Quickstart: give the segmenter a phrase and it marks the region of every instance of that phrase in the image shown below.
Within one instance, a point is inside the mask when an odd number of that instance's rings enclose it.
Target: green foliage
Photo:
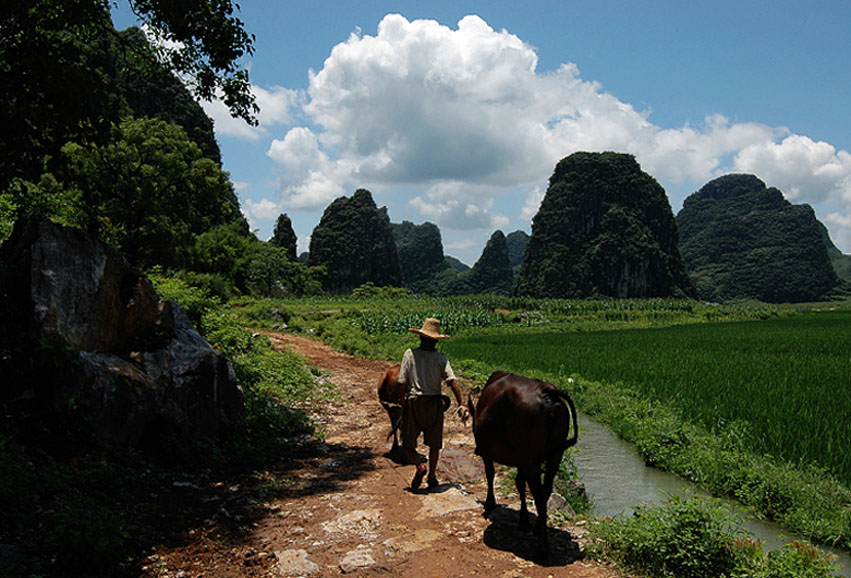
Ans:
[[[694,290],[685,272],[677,247],[677,228],[664,189],[649,175],[644,173],[631,155],[612,153],[575,153],[557,163],[545,197],[533,221],[532,232],[514,291],[518,295],[565,298],[605,296],[626,298],[642,297],[693,296]]]
[[[647,462],[691,480],[714,494],[731,496],[751,507],[756,514],[777,520],[795,532],[821,542],[851,544],[851,524],[847,513],[851,507],[851,490],[821,469],[800,464],[779,463],[750,449],[750,426],[743,422],[728,423],[714,433],[683,420],[677,411],[622,385],[613,385],[576,379],[569,389],[579,406],[599,420],[609,425],[617,435],[634,443]],[[553,379],[545,373],[542,378]]]
[[[720,578],[726,576],[734,576],[739,562],[734,549],[734,541],[738,528],[731,519],[732,513],[723,511],[720,502],[697,498],[685,499],[677,495],[657,506],[638,506],[634,515],[630,517],[618,517],[603,521],[594,531],[605,540],[608,548],[607,552],[623,564],[654,576],[685,578]]]
[[[186,270],[177,270],[170,273],[174,278],[179,279],[188,285],[202,290],[207,294],[223,302],[225,302],[235,296],[234,282],[220,275],[209,273],[201,273],[196,271]]]
[[[71,139],[98,138],[108,133],[110,122],[117,120],[123,108],[118,91],[114,64],[109,54],[110,40],[108,31],[112,30],[107,3],[101,0],[39,0],[34,2],[4,3],[0,19],[0,83],[4,88],[4,105],[0,111],[0,190],[4,192],[14,179],[37,180],[47,158],[57,156],[61,147]]]
[[[634,516],[603,520],[591,528],[595,538],[604,541],[604,547],[597,546],[598,552],[614,558],[629,568],[652,576],[686,578],[752,577],[757,578],[828,578],[837,568],[834,558],[805,543],[791,541],[781,549],[765,553],[759,543],[754,541],[739,526],[736,516],[716,501],[695,497],[685,498],[675,496],[659,505],[638,507]]]
[[[180,127],[161,120],[126,120],[113,131],[111,140],[105,144],[68,143],[62,149],[61,157],[54,161],[54,174],[44,173],[37,183],[19,183],[9,193],[20,200],[20,215],[35,214],[48,217],[61,223],[84,227],[98,234],[101,239],[120,249],[133,262],[145,267],[187,265],[195,236],[213,226],[241,219],[237,201],[227,175],[212,161],[202,157],[199,148],[190,141]]]
[[[3,231],[0,235],[0,241],[10,236],[16,220],[28,218],[47,218],[55,222],[66,226],[81,227],[86,224],[86,215],[81,192],[77,190],[69,190],[51,173],[43,173],[37,183],[14,179],[6,191],[0,193],[0,220]]]
[[[260,241],[245,231],[242,222],[234,222],[227,225],[219,226],[199,235],[195,243],[192,268],[228,281],[234,290],[246,294],[270,296],[313,295],[321,292],[320,279],[324,271],[320,268],[309,267],[299,262],[290,260],[287,256],[286,250]]]
[[[0,21],[0,83],[4,87],[5,105],[0,113],[0,124],[5,128],[0,135],[0,190],[5,191],[12,179],[37,180],[46,159],[58,156],[60,148],[70,141],[103,143],[114,124],[128,111],[122,95],[119,69],[123,66],[139,67],[143,74],[150,72],[152,60],[147,47],[141,52],[134,50],[139,45],[116,33],[110,20],[110,3],[104,0],[38,0],[29,3],[13,2],[4,4]],[[174,71],[190,78],[198,96],[209,101],[220,89],[224,101],[234,114],[253,122],[256,110],[246,71],[237,64],[241,57],[251,53],[253,38],[244,31],[242,22],[234,16],[231,1],[199,2],[190,10],[184,6],[146,0],[131,0],[131,7],[142,22],[178,48],[169,54],[161,47],[162,60]]]
[[[189,317],[197,327],[200,323],[205,314],[220,305],[220,301],[207,290],[187,282],[179,277],[166,274],[161,267],[153,267],[147,274],[159,296],[163,299],[171,300],[177,302],[186,310]]]
[[[226,354],[233,363],[237,363],[241,356],[256,352],[257,348],[255,341],[252,337],[251,333],[239,325],[226,307],[220,307],[206,311],[201,320],[199,329],[203,336],[216,348]]]
[[[204,156],[221,166],[221,154],[214,134],[213,123],[185,85],[164,63],[158,60],[145,35],[139,28],[132,27],[118,33],[116,43],[121,46],[114,50],[119,76],[119,89],[134,117],[141,118],[153,118],[181,126],[187,135],[199,148]]]
[[[791,205],[776,188],[767,188],[763,182],[753,175],[726,175],[710,182],[685,200],[677,219],[680,235],[680,250],[701,298],[719,302],[737,299],[755,299],[766,302],[807,302],[821,299],[839,284],[828,254],[822,227],[809,205]]]
[[[844,391],[851,368],[847,354],[851,346],[847,329],[849,310],[802,314],[794,317],[735,323],[693,324],[662,328],[576,333],[539,332],[513,336],[465,336],[446,345],[450,355],[496,362],[522,370],[531,367],[555,374],[561,364],[587,379],[625,384],[648,396],[676,407],[686,419],[695,421],[710,430],[721,429],[720,423],[744,422],[749,424],[748,448],[793,462],[801,460],[818,463],[851,483],[851,454],[837,450],[851,435],[851,425],[840,416],[851,414],[851,399],[837,392]]]
[[[758,568],[754,575],[758,578],[820,578],[834,575],[838,568],[834,557],[804,542],[793,541],[786,544],[779,550],[774,550],[768,553],[767,557],[759,559]]]
[[[157,57],[165,60],[177,74],[188,77],[195,94],[202,99],[210,101],[218,97],[230,110],[232,115],[243,119],[250,124],[256,124],[255,114],[259,111],[250,88],[248,72],[238,64],[242,58],[253,54],[253,36],[244,30],[244,23],[234,15],[234,4],[229,0],[204,0],[193,3],[191,9],[184,5],[148,0],[130,0],[134,12],[144,23],[152,28],[164,42]]]
[[[18,213],[18,207],[14,196],[9,194],[0,192],[0,244],[10,237],[14,226],[16,216]]]
[[[423,293],[429,295],[439,297],[446,297],[471,294],[472,290],[469,283],[469,268],[461,271],[452,266],[447,266],[437,272],[437,273],[428,283],[423,289]]]
[[[249,294],[276,297],[308,295],[320,294],[322,290],[320,279],[323,273],[321,269],[306,266],[290,258],[285,248],[279,248],[269,244],[252,244],[253,252],[248,260],[245,272],[245,289]]]
[[[368,281],[380,286],[401,286],[401,276],[397,251],[386,208],[377,209],[369,191],[360,188],[351,198],[341,197],[332,202],[326,209],[311,235],[309,265],[325,267],[326,275],[323,284],[324,289],[334,294],[347,293]]]
[[[393,300],[411,298],[414,296],[409,289],[398,287],[376,287],[372,282],[368,282],[353,291],[351,295],[352,299],[384,299]]]
[[[245,288],[245,272],[248,261],[253,253],[255,239],[246,234],[240,223],[234,222],[229,224],[213,228],[199,235],[195,241],[192,268],[202,272],[219,275],[229,280],[238,288]]]
[[[574,456],[577,451],[575,446],[566,451],[559,465],[559,469],[555,478],[553,489],[563,497],[572,508],[577,515],[586,515],[592,510],[592,504],[582,485],[577,482],[579,478]]]
[[[127,521],[120,513],[92,498],[72,493],[72,495],[57,499],[53,508],[49,513],[53,525],[51,539],[58,562],[62,567],[89,570],[104,570],[122,561],[127,556],[126,543],[130,538]]]
[[[427,317],[437,317],[441,323],[441,331],[449,335],[464,329],[497,325],[504,322],[504,318],[498,313],[491,311],[479,306],[471,298],[466,304],[459,298],[446,303],[440,310],[428,307],[411,309],[404,312],[374,311],[366,311],[355,314],[355,318],[359,324],[360,330],[370,335],[385,333],[406,334],[411,327],[417,328],[422,326],[423,320]]]

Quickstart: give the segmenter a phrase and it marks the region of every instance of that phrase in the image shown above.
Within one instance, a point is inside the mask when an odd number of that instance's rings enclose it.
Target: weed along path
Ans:
[[[473,441],[469,423],[465,425],[450,411],[447,415],[445,446],[438,475],[441,485],[431,492],[413,493],[407,489],[415,468],[400,464],[388,457],[389,419],[377,399],[376,385],[390,363],[353,357],[335,351],[317,342],[286,334],[268,334],[276,348],[289,348],[304,356],[336,385],[343,401],[328,403],[316,417],[322,422],[326,437],[287,459],[286,475],[277,478],[274,497],[264,500],[255,493],[252,499],[254,516],[237,522],[243,528],[238,541],[230,540],[223,546],[214,541],[211,529],[199,530],[195,539],[182,546],[160,550],[149,565],[148,576],[166,575],[156,570],[163,567],[169,576],[260,576],[279,577],[351,575],[355,576],[456,577],[559,577],[614,578],[614,570],[582,557],[583,527],[550,527],[550,557],[544,561],[534,560],[535,541],[531,533],[517,531],[519,505],[514,498],[498,497],[501,506],[489,520],[482,517],[482,502],[486,489],[481,461],[473,455]]]

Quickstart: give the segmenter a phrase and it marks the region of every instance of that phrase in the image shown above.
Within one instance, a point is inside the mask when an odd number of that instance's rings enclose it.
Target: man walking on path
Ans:
[[[409,328],[420,336],[420,344],[418,348],[406,350],[403,356],[398,382],[407,386],[407,395],[402,418],[402,445],[409,463],[418,465],[411,483],[411,489],[418,489],[426,473],[428,477],[427,485],[430,490],[438,485],[436,474],[439,457],[443,444],[444,409],[449,407],[450,400],[442,392],[442,382],[446,381],[458,403],[458,414],[463,421],[467,417],[455,376],[446,355],[436,350],[437,341],[450,338],[440,333],[440,322],[434,318],[427,318],[421,329]],[[416,450],[419,433],[423,434],[424,444],[429,447],[428,465],[421,463]]]

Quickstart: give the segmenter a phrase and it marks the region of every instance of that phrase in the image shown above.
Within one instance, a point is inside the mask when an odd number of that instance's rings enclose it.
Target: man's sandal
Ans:
[[[417,469],[411,483],[411,489],[418,489],[420,486],[424,477],[427,472],[427,465],[423,463],[417,465]]]

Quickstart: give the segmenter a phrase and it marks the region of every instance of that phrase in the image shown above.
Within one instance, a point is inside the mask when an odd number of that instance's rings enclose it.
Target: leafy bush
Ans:
[[[722,511],[721,502],[696,498],[686,499],[676,495],[660,506],[639,506],[633,517],[618,517],[601,522],[595,532],[607,542],[607,552],[622,563],[652,575],[682,578],[718,578],[732,575],[738,563],[734,547],[734,534],[739,530],[730,519],[731,513]]]
[[[833,575],[837,568],[835,557],[822,551],[807,543],[799,541],[790,541],[779,550],[774,550],[758,559],[758,567],[754,575],[758,578],[820,578]]]
[[[351,297],[354,299],[390,299],[413,298],[412,292],[408,289],[400,287],[377,287],[372,282],[368,282],[353,290]]]
[[[261,349],[267,349],[268,345],[261,342],[267,338],[259,336],[256,340],[250,332],[239,325],[227,308],[223,306],[206,312],[202,317],[199,329],[206,339],[215,347],[227,355],[232,363],[241,355],[251,353]]]
[[[206,312],[220,305],[220,301],[211,295],[208,290],[193,285],[179,277],[167,274],[161,267],[154,267],[147,274],[159,296],[163,299],[172,300],[180,304],[186,311],[190,318],[197,327]]]
[[[717,500],[694,496],[687,498],[674,495],[671,499],[656,505],[638,507],[634,516],[601,520],[590,529],[597,542],[591,547],[595,554],[610,557],[631,568],[652,576],[684,578],[744,578],[827,578],[836,569],[835,558],[804,542],[790,542],[781,549],[765,553],[760,543],[739,527],[737,517]]]

